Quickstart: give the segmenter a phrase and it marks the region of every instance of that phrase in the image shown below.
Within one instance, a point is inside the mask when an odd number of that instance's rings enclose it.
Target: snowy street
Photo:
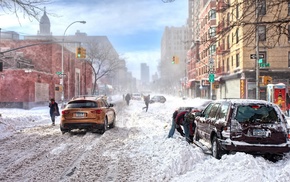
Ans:
[[[190,104],[190,99],[187,100],[166,96],[167,100],[164,104],[158,103],[150,104],[147,112],[141,108],[145,106],[144,101],[132,101],[128,107],[123,101],[117,108],[117,119],[115,128],[108,130],[104,134],[79,132],[62,134],[59,129],[59,116],[55,127],[51,125],[48,111],[49,107],[41,107],[30,110],[14,109],[0,109],[0,143],[1,147],[0,154],[0,181],[14,182],[19,181],[194,181],[203,182],[220,181],[257,182],[274,181],[285,182],[290,180],[290,153],[284,159],[275,163],[268,161],[261,157],[255,157],[242,153],[238,153],[234,155],[225,155],[220,161],[209,155],[204,154],[201,149],[192,144],[188,144],[176,131],[172,139],[167,138],[171,123],[172,112],[178,107]]]

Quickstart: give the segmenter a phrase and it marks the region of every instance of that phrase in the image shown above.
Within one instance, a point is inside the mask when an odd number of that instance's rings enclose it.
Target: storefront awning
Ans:
[[[191,79],[187,81],[186,87],[187,89],[191,88],[195,80],[196,79]]]

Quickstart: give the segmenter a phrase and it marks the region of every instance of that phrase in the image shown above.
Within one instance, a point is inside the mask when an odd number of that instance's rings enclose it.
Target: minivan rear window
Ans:
[[[260,105],[248,105],[246,106],[239,106],[237,109],[237,113],[236,117],[235,117],[237,121],[242,122],[261,122],[268,123],[280,121],[278,120],[278,116],[274,108],[270,106]]]
[[[67,108],[94,108],[98,107],[97,103],[93,101],[76,101],[68,103]]]

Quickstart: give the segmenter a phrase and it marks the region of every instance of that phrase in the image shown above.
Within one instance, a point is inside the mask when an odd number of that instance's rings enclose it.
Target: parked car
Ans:
[[[209,144],[212,154],[215,158],[220,159],[222,155],[237,152],[242,152],[274,158],[280,156],[290,151],[290,133],[288,124],[285,116],[279,107],[273,103],[261,100],[233,99],[225,99],[211,102],[202,112],[195,113],[196,117],[195,121],[196,127],[194,137],[195,141],[205,142],[205,143]]]
[[[98,132],[103,133],[109,128],[113,128],[115,124],[116,117],[116,113],[112,103],[109,104],[105,98],[101,96],[81,96],[83,97],[74,98],[67,103],[66,107],[62,110],[60,126],[61,133],[69,132],[74,129],[84,129],[89,130],[93,132]]]
[[[142,100],[142,96],[141,93],[133,93],[132,96],[132,98],[130,99],[135,100]]]
[[[164,96],[160,95],[156,95],[154,96],[150,99],[150,103],[160,102],[161,103],[165,103],[166,102],[166,98]]]

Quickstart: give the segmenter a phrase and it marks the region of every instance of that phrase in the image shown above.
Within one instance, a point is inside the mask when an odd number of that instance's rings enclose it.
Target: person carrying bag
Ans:
[[[50,115],[53,127],[55,124],[55,118],[56,116],[60,116],[59,109],[58,105],[53,98],[51,99],[50,100],[49,106],[50,108]]]

